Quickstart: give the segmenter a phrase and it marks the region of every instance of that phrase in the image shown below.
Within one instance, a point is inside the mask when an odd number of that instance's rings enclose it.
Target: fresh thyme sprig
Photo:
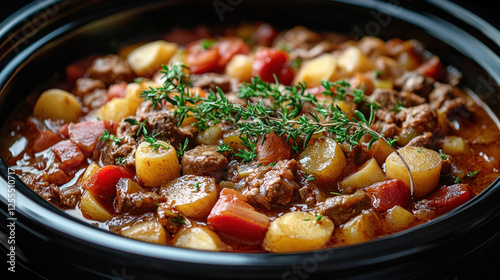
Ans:
[[[169,68],[164,66],[165,83],[162,87],[143,92],[142,96],[146,99],[152,100],[153,104],[168,102],[174,106],[178,125],[188,115],[197,118],[196,126],[201,130],[222,122],[230,125],[239,132],[239,136],[246,149],[240,150],[234,155],[246,163],[256,159],[256,141],[262,136],[273,132],[280,137],[285,136],[287,141],[301,142],[305,148],[314,134],[327,131],[333,134],[336,141],[341,142],[347,142],[352,147],[358,145],[365,135],[370,135],[371,139],[368,144],[368,149],[377,139],[382,139],[387,142],[400,158],[409,172],[411,184],[411,189],[413,194],[413,179],[409,167],[404,159],[393,146],[395,140],[388,139],[370,127],[374,120],[374,109],[382,106],[365,95],[362,88],[351,88],[350,84],[345,81],[331,82],[323,80],[322,84],[326,90],[323,94],[327,96],[331,95],[338,99],[348,95],[353,97],[354,102],[367,103],[370,110],[368,119],[359,111],[355,111],[356,118],[350,118],[337,106],[331,101],[327,106],[325,102],[321,103],[315,96],[307,92],[305,84],[301,83],[297,85],[285,87],[280,84],[276,77],[274,84],[264,82],[258,77],[254,77],[250,83],[244,83],[240,88],[238,97],[248,99],[246,106],[230,102],[219,87],[216,92],[209,91],[205,97],[192,94],[189,90],[189,84],[184,83],[183,65],[177,64]],[[307,103],[311,104],[314,109],[303,112]],[[250,101],[257,98],[257,102]]]
[[[146,137],[147,136],[149,136],[149,133],[147,129],[147,125],[146,124],[148,120],[146,118],[144,121],[140,122],[135,119],[129,118],[124,119],[124,121],[132,125],[138,125],[139,127],[137,131],[136,136],[143,135]]]
[[[105,142],[111,141],[115,143],[117,145],[121,144],[123,137],[118,137],[112,134],[111,135],[107,129],[102,133],[102,137],[101,135],[98,140],[102,140]]]
[[[157,140],[156,137],[159,134],[152,134],[154,135],[146,136],[145,135],[144,139],[152,148],[153,146],[153,151],[155,151],[159,149],[161,147],[165,149],[165,150],[169,150],[170,148],[170,146],[162,143]]]

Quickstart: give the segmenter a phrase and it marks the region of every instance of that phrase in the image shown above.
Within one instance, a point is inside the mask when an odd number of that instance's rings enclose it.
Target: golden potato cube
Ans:
[[[215,125],[210,127],[206,130],[198,133],[197,139],[197,143],[199,144],[214,145],[218,145],[219,141],[222,137],[223,136],[223,132],[220,126]]]
[[[159,192],[162,197],[166,198],[166,203],[187,217],[192,218],[206,218],[217,201],[219,194],[219,190],[214,178],[204,176],[188,175],[183,176],[168,182],[162,185]]]
[[[78,183],[81,185],[93,174],[101,167],[95,162],[91,162],[87,167],[81,177],[79,178]]]
[[[377,139],[372,145],[368,151],[369,154],[376,160],[379,165],[382,165],[386,160],[389,155],[394,152],[393,148],[382,139]]]
[[[171,43],[161,40],[145,44],[131,51],[127,58],[128,62],[135,73],[140,76],[148,75],[152,75],[156,70],[160,68],[162,64],[168,64],[173,55],[176,53],[178,46],[176,43]]]
[[[167,244],[167,232],[159,222],[154,220],[149,221],[145,221],[137,223],[121,231],[121,235],[130,238],[142,241],[159,244]]]
[[[252,77],[252,59],[250,56],[241,54],[236,54],[229,62],[226,67],[225,72],[228,77],[233,78],[241,82],[249,82]]]
[[[402,207],[397,205],[390,209],[388,211],[385,217],[386,222],[388,223],[391,228],[395,230],[399,230],[407,228],[412,224],[415,219],[414,214],[410,212]]]
[[[343,100],[335,100],[334,102],[334,106],[336,107],[338,106],[343,113],[350,119],[352,119],[354,116],[355,118],[355,113],[351,105],[350,105],[346,102]]]
[[[342,237],[345,243],[350,245],[360,243],[371,240],[375,235],[380,226],[380,222],[378,217],[376,213],[372,210],[363,210],[363,212],[345,223],[340,227]]]
[[[301,169],[310,174],[315,176],[317,180],[327,183],[332,183],[336,181],[340,175],[347,163],[347,160],[342,150],[336,141],[330,138],[325,137],[321,137],[312,144],[308,145],[299,157],[299,165]]]
[[[322,80],[332,80],[336,78],[337,72],[337,62],[334,56],[330,54],[323,54],[304,63],[295,77],[294,84],[305,82],[307,88],[315,87],[320,85]]]
[[[390,80],[375,80],[374,82],[374,86],[375,88],[386,89],[393,89],[393,82]]]
[[[384,181],[386,178],[385,174],[374,158],[372,158],[363,164],[358,171],[350,175],[341,182],[339,184],[339,189],[343,190],[346,189],[361,189],[369,186],[375,183]]]
[[[135,155],[136,165],[136,173],[139,180],[147,187],[154,187],[159,186],[163,183],[177,178],[181,175],[181,169],[175,148],[164,141],[158,140],[157,143],[169,148],[160,147],[155,150],[155,147],[146,142],[142,142],[138,147]]]
[[[368,71],[374,69],[374,65],[364,53],[358,48],[354,46],[350,46],[341,53],[338,59],[338,64],[339,68],[343,69],[347,74],[353,74],[356,72],[363,72]]]
[[[239,150],[243,150],[247,149],[243,144],[243,140],[240,138],[238,133],[236,132],[232,132],[234,133],[228,133],[224,134],[223,138],[223,142],[232,148],[234,152],[238,152]]]
[[[139,104],[126,98],[114,98],[109,101],[99,109],[97,114],[100,120],[108,120],[116,122],[120,122],[121,120],[125,118],[136,114],[136,111]]]
[[[79,208],[85,218],[101,222],[105,222],[113,217],[111,213],[91,194],[87,191],[85,191],[78,205]]]
[[[66,91],[59,89],[49,89],[42,93],[38,99],[34,107],[33,115],[44,119],[63,120],[67,123],[77,121],[81,114],[81,107],[76,97],[72,94]]]
[[[201,226],[200,227],[196,226],[197,227],[183,228],[177,232],[172,241],[172,244],[177,247],[193,249],[211,251],[221,251],[225,248],[225,244],[221,240],[218,235],[207,227]]]
[[[410,169],[414,182],[414,197],[419,198],[423,198],[435,190],[439,182],[442,163],[441,156],[435,151],[421,147],[405,146],[405,147],[398,149],[398,151],[406,161]],[[393,153],[386,158],[386,176],[390,179],[400,179],[404,181],[406,186],[410,187],[411,186],[408,172],[402,161],[394,151]]]
[[[443,140],[443,144],[442,149],[443,153],[452,155],[456,155],[465,153],[467,149],[467,144],[463,138],[458,136],[445,136]]]
[[[317,216],[309,212],[289,212],[271,222],[268,230],[266,234],[262,245],[265,250],[276,253],[297,252],[322,249],[330,239],[333,233],[334,225],[332,221],[327,216]]]

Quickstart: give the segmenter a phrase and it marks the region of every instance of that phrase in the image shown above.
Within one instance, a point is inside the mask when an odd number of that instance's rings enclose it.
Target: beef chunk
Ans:
[[[407,108],[396,114],[396,120],[402,122],[402,134],[412,130],[418,135],[426,131],[432,131],[436,127],[437,123],[437,113],[435,109],[430,104],[426,103],[418,106]]]
[[[100,57],[94,60],[88,71],[89,77],[94,79],[98,79],[102,81],[107,85],[120,82],[132,82],[135,76],[135,74],[126,60],[116,55],[105,55],[107,56]]]
[[[74,208],[80,199],[80,198],[82,194],[81,189],[78,185],[73,185],[75,186],[70,186],[60,190],[60,205],[66,208]]]
[[[238,92],[238,84],[237,80],[229,78],[225,75],[218,74],[214,73],[205,73],[203,74],[195,75],[191,75],[191,82],[193,87],[199,87],[207,91],[212,89],[215,93],[218,86],[223,92]]]
[[[444,84],[437,82],[435,83],[434,84],[434,88],[430,93],[428,97],[429,98],[429,102],[435,107],[433,108],[439,109],[443,104],[446,100],[454,98],[453,97],[453,87],[447,84]]]
[[[362,191],[357,191],[356,193],[349,195],[341,195],[333,197],[327,198],[325,202],[318,205],[317,209],[320,214],[330,217],[336,226],[340,225],[361,213],[362,211],[371,207],[371,203],[370,196],[366,192]]]
[[[125,164],[126,167],[133,168],[135,167],[135,153],[137,146],[137,142],[131,137],[123,137],[121,143],[117,145],[114,141],[103,142],[101,139],[96,146],[95,151],[100,151],[102,146],[102,152],[99,153],[97,152],[94,153],[94,161],[99,159],[106,165],[112,165],[116,164],[116,160],[119,158],[125,159],[126,163]]]
[[[60,190],[58,186],[54,184],[50,184],[47,182],[43,182],[43,181],[35,184],[33,190],[44,199],[52,203],[59,203],[59,198]]]
[[[139,214],[156,209],[156,204],[160,202],[160,197],[157,193],[144,190],[141,186],[129,179],[120,179],[117,184],[117,188],[116,205],[117,209],[120,213],[135,214]]]
[[[182,216],[178,213],[174,212],[166,203],[162,203],[158,206],[157,211],[158,221],[163,225],[168,232],[172,233],[176,233],[182,225],[181,223],[182,219]]]
[[[302,26],[297,26],[279,35],[275,40],[272,47],[290,49],[289,55],[291,60],[300,59],[311,59],[323,53],[332,51],[338,48],[336,41],[342,41],[338,38],[331,34],[324,35],[319,33],[314,32]]]
[[[84,96],[92,92],[97,89],[105,89],[106,86],[104,82],[98,79],[86,78],[79,78],[76,82],[75,88],[74,91],[75,95],[80,96]]]
[[[293,200],[295,190],[298,190],[299,186],[295,181],[295,175],[299,166],[295,160],[284,160],[279,162],[274,166],[262,166],[256,169],[246,178],[238,183],[238,188],[242,187],[246,187],[243,193],[250,204],[256,207],[263,206],[269,210],[275,204],[286,205]]]
[[[439,109],[440,112],[444,112],[448,120],[455,120],[460,122],[464,119],[468,119],[472,117],[472,113],[468,108],[466,100],[460,97],[458,97],[453,99],[444,101],[442,105]]]
[[[395,81],[395,86],[400,87],[404,91],[408,91],[416,94],[423,97],[427,97],[431,91],[433,87],[432,85],[434,81],[433,79],[425,76],[425,75],[415,72],[407,72]]]
[[[426,132],[422,135],[416,136],[416,137],[409,141],[406,145],[406,146],[423,147],[430,149],[432,149],[433,143],[433,138],[432,140],[433,134],[430,132]]]
[[[228,161],[226,157],[222,154],[217,152],[218,146],[214,145],[201,145],[189,150],[185,153],[181,163],[183,168],[183,175],[187,175],[189,174],[203,176],[209,176],[215,178],[217,182],[220,180],[224,171],[228,166]]]
[[[70,181],[73,177],[65,172],[66,171],[62,170],[61,165],[60,163],[56,162],[50,168],[47,173],[48,177],[48,182],[58,185],[62,185]]]
[[[403,91],[399,92],[395,90],[383,89],[376,88],[370,97],[374,100],[381,104],[388,109],[392,109],[400,102],[402,106],[406,107],[410,107],[426,103],[426,99],[415,94],[409,91]]]
[[[101,107],[107,102],[108,98],[107,91],[104,89],[96,89],[90,93],[83,96],[82,101],[82,102],[85,107],[89,107],[91,109],[96,109]]]
[[[393,137],[400,134],[401,130],[395,123],[395,113],[392,111],[381,109],[379,109],[375,111],[375,121],[372,125],[371,128],[378,131],[378,132],[382,134],[386,137]]]

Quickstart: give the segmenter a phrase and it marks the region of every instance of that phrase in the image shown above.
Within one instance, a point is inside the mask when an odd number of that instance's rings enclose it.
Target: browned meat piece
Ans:
[[[448,84],[444,84],[437,82],[435,83],[434,84],[434,88],[430,93],[428,97],[429,98],[429,102],[433,105],[436,110],[440,108],[446,100],[452,99],[454,97],[453,94],[453,87]]]
[[[366,192],[362,191],[357,191],[356,193],[349,195],[341,195],[328,198],[326,200],[324,203],[318,205],[317,209],[320,214],[330,217],[336,226],[338,226],[361,213],[362,211],[371,207],[371,203],[370,196]]]
[[[263,166],[256,169],[246,178],[238,183],[238,189],[245,187],[247,188],[243,192],[249,203],[257,207],[262,206],[270,210],[274,204],[286,205],[292,201],[294,197],[294,192],[299,189],[299,185],[295,182],[295,175],[299,166],[295,160],[284,160],[279,162],[274,166]]]
[[[395,122],[395,113],[392,111],[385,110],[381,109],[379,109],[375,111],[375,120],[371,127],[373,129],[384,135],[386,137],[393,137],[400,134],[401,130],[394,122]]]
[[[92,92],[97,89],[105,89],[106,86],[104,82],[98,79],[86,78],[79,78],[76,82],[76,83],[74,91],[75,95],[79,96],[83,96],[88,94]]]
[[[472,113],[468,108],[466,100],[460,97],[444,101],[442,105],[439,109],[440,112],[444,112],[448,119],[449,120],[455,120],[460,121],[464,119],[468,119],[472,117]]]
[[[92,92],[83,96],[82,98],[82,102],[85,107],[89,107],[91,109],[95,109],[103,106],[106,102],[108,98],[107,93],[107,91],[103,89],[97,89]]]
[[[50,184],[47,182],[42,182],[44,181],[36,183],[33,190],[44,199],[52,203],[58,203],[59,201],[59,196],[60,190],[58,186],[54,184]]]
[[[105,55],[107,56],[100,57],[94,60],[88,71],[89,77],[94,79],[98,79],[102,81],[107,85],[119,82],[132,82],[135,76],[135,74],[126,60],[116,55]]]
[[[404,91],[408,91],[416,94],[423,97],[427,97],[433,88],[433,84],[434,80],[422,74],[415,72],[407,72],[395,81],[394,85]]]
[[[62,185],[70,181],[70,180],[74,177],[69,175],[64,171],[62,170],[61,165],[62,164],[55,162],[50,168],[47,173],[48,177],[48,182],[54,184],[58,185]]]
[[[204,73],[206,74],[191,75],[191,82],[193,87],[199,87],[205,90],[213,90],[215,93],[218,86],[223,92],[238,92],[238,84],[237,80],[229,78],[225,75],[218,74],[214,73]]]
[[[145,191],[141,186],[129,179],[120,179],[117,184],[116,206],[118,211],[121,213],[132,214],[138,214],[154,210],[157,204],[160,200],[160,196],[154,192]]]
[[[400,77],[406,71],[404,67],[399,64],[397,60],[384,56],[379,56],[375,61],[375,65],[377,70],[381,71],[381,77],[384,78],[388,78],[392,79]]]
[[[284,48],[290,50],[289,55],[291,60],[300,59],[311,59],[323,53],[332,51],[338,48],[338,44],[334,41],[341,41],[330,35],[323,35],[312,31],[302,26],[297,26],[277,36],[273,44],[273,48]]]
[[[209,176],[215,178],[218,182],[222,177],[223,173],[228,166],[228,160],[223,154],[216,152],[219,146],[213,145],[201,145],[189,150],[185,153],[181,163],[183,168],[183,175],[187,175],[189,174],[203,176]]]
[[[124,137],[119,145],[112,141],[105,142],[99,140],[96,146],[95,151],[101,151],[102,146],[102,152],[95,152],[93,157],[95,161],[100,159],[105,165],[115,165],[118,158],[121,158],[125,160],[125,166],[131,168],[135,168],[135,153],[137,146],[137,142],[131,137]]]
[[[406,107],[410,107],[426,103],[425,98],[419,96],[408,91],[403,91],[399,92],[395,90],[383,89],[376,88],[370,97],[374,100],[380,103],[380,104],[388,109],[393,109],[400,101],[402,106]]]
[[[422,135],[418,136],[415,137],[406,144],[406,146],[423,147],[430,149],[432,149],[433,145],[433,134],[430,132],[426,132]]]
[[[407,108],[396,114],[396,120],[402,122],[402,135],[408,131],[413,130],[418,135],[426,131],[430,131],[434,130],[437,124],[437,113],[433,106],[429,104],[423,104],[418,106]]]
[[[68,208],[74,208],[80,199],[81,195],[82,194],[81,189],[78,185],[73,185],[75,186],[70,186],[60,190],[60,202],[61,206]]]
[[[300,186],[298,193],[300,197],[300,203],[305,203],[309,208],[313,208],[317,204],[326,200],[326,194],[315,184],[315,180],[310,180],[305,176],[305,172],[299,169],[298,168],[296,176],[296,180]]]
[[[182,222],[183,220],[179,213],[174,212],[166,203],[162,203],[158,206],[157,211],[158,221],[163,225],[168,232],[172,233],[176,233],[181,226],[182,226]]]

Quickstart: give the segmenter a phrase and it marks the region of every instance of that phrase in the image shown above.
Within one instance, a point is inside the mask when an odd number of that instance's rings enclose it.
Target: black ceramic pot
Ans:
[[[11,175],[3,159],[0,168],[0,204],[2,257],[15,260],[17,268],[26,267],[47,279],[191,279],[195,278],[238,279],[465,279],[473,275],[483,278],[498,277],[500,273],[497,266],[486,272],[478,270],[466,275],[462,267],[474,267],[469,256],[478,256],[486,261],[491,259],[474,252],[483,252],[487,246],[498,246],[500,226],[500,183],[499,179],[470,202],[435,220],[400,233],[357,245],[311,252],[287,254],[261,254],[206,252],[155,245],[129,239],[98,229],[68,215],[52,206]],[[35,2],[15,14],[0,26],[0,119],[3,124],[19,102],[56,73],[63,73],[66,65],[78,58],[93,52],[107,53],[116,51],[116,43],[136,38],[147,38],[166,31],[175,25],[192,26],[199,24],[224,25],[244,20],[264,20],[283,28],[300,24],[312,28],[352,33],[356,36],[372,35],[387,39],[394,37],[418,39],[447,64],[453,65],[463,73],[463,83],[478,95],[496,116],[500,116],[500,32],[471,13],[448,1],[346,1],[275,1],[225,0],[203,1],[136,1],[120,0],[63,1],[48,0]],[[8,265],[2,267],[2,279],[17,279],[16,275],[7,271]],[[442,267],[452,269],[443,273]]]

